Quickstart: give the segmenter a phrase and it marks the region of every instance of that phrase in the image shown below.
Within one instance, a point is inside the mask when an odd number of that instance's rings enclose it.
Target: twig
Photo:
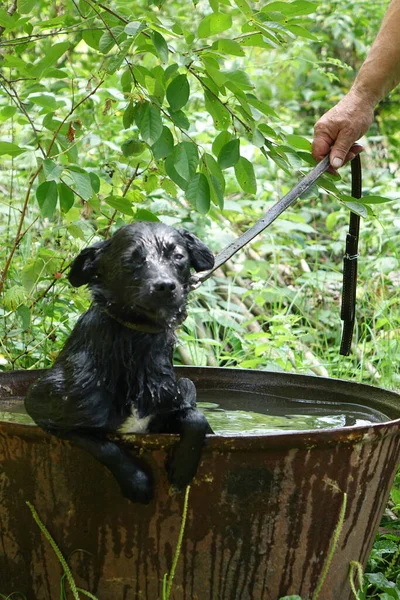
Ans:
[[[11,250],[1,274],[0,281],[0,293],[3,291],[5,280],[12,260],[16,250],[22,238],[21,233],[26,213],[32,188],[35,181],[43,167],[43,162],[37,169],[31,178],[25,197],[21,215],[17,230]],[[46,157],[50,157],[51,150],[62,127],[70,116],[75,112],[77,108],[83,104],[90,97],[95,94],[104,81],[102,78],[95,88],[75,105],[70,110],[55,131],[49,145],[46,155]]]
[[[125,197],[133,182],[137,176],[140,163],[138,163],[133,174],[129,179],[125,187],[123,192],[122,197]],[[104,237],[107,239],[110,233],[110,230],[113,222],[118,211],[115,209],[111,217],[110,218],[109,223],[105,232]]]
[[[37,177],[42,169],[43,165],[41,164],[37,169],[31,178],[26,193],[21,215],[14,241],[13,245],[2,272],[0,280],[0,293],[2,292],[7,274],[12,260],[16,250],[21,240],[21,233],[26,213],[32,187]]]
[[[12,91],[14,95],[12,95],[4,84],[0,82],[3,88],[8,95],[17,106],[23,113],[28,120],[30,124],[36,140],[38,146],[41,151],[43,156],[45,157],[45,152],[40,142],[36,128],[30,116],[26,110],[15,88],[10,80],[7,80],[0,72],[0,78],[5,81]]]

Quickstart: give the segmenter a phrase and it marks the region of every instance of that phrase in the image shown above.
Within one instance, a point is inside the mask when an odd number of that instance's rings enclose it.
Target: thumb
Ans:
[[[330,161],[331,165],[334,169],[338,169],[344,164],[346,157],[355,140],[349,133],[350,132],[342,129],[339,133],[333,146],[331,150],[330,157]]]

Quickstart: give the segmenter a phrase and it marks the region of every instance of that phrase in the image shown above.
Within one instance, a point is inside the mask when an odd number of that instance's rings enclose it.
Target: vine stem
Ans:
[[[354,571],[358,572],[357,573],[358,581],[359,588],[362,590],[364,584],[363,571],[362,565],[356,561],[351,561],[350,564],[349,580],[351,589],[354,596],[355,600],[360,600],[360,597],[355,587],[354,576]]]
[[[322,588],[325,581],[338,545],[339,540],[343,527],[347,505],[347,493],[344,493],[342,505],[338,521],[336,525],[328,555],[324,567],[320,580],[314,593],[311,600],[318,600]]]
[[[179,558],[180,555],[184,532],[185,530],[187,517],[189,496],[190,490],[190,486],[187,486],[185,492],[182,517],[178,540],[170,572],[168,576],[164,578],[163,587],[163,600],[169,600],[171,592],[176,569]]]
[[[74,600],[80,600],[77,588],[71,572],[69,567],[58,546],[54,540],[44,524],[41,520],[34,506],[27,500],[26,503],[32,514],[33,518],[47,540],[50,544],[56,555],[64,571],[64,573],[69,584]]]

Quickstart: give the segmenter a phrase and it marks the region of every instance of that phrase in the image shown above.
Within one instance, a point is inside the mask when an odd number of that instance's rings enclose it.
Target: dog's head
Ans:
[[[190,270],[202,271],[212,268],[214,261],[213,253],[195,236],[182,228],[178,230],[160,223],[139,222],[120,228],[111,239],[97,243],[83,250],[73,262],[69,275],[69,281],[75,288],[88,283],[96,302],[112,308],[113,312],[121,318],[128,320],[136,316],[142,317],[160,325],[176,325],[183,321],[186,316],[185,308],[187,295],[190,290]]]

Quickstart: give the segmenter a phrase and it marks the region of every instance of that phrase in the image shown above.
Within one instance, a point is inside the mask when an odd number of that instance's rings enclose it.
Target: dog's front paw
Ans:
[[[181,399],[180,408],[196,408],[196,388],[192,380],[185,378],[181,378],[178,382],[178,388]]]
[[[145,472],[135,468],[132,468],[130,474],[125,468],[123,476],[118,476],[118,481],[124,496],[135,503],[148,504],[153,498],[154,492],[154,488],[152,480]]]
[[[166,469],[168,480],[173,486],[181,490],[191,483],[196,474],[199,461],[200,461],[200,453],[194,454],[193,450],[188,452],[186,449],[178,447],[173,455],[167,460]]]

